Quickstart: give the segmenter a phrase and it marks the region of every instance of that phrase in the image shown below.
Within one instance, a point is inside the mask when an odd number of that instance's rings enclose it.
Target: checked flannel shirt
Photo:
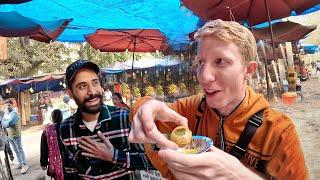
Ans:
[[[81,113],[79,110],[73,115],[67,119],[61,124],[60,129],[63,146],[63,158],[65,167],[66,175],[65,174],[66,179],[113,179],[117,178],[126,179],[132,179],[133,175],[133,170],[150,169],[154,169],[144,152],[144,147],[140,144],[133,144],[128,142],[128,137],[130,128],[129,119],[129,110],[123,108],[119,108],[111,106],[103,106],[96,126],[92,133],[83,123]],[[115,148],[113,161],[109,162],[87,157],[81,155],[82,150],[79,147],[79,143],[80,137],[86,136],[97,141],[102,142],[102,140],[96,135],[99,130],[108,138]]]

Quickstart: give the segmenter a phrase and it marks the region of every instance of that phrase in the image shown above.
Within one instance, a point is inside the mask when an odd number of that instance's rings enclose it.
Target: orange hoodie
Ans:
[[[259,111],[264,109],[263,122],[256,132],[248,146],[247,151],[241,161],[248,167],[266,175],[270,179],[308,179],[308,172],[305,163],[303,154],[300,145],[300,141],[292,121],[290,118],[269,107],[269,104],[261,95],[257,94],[249,87],[247,87],[245,98],[235,111],[227,117],[223,119],[224,136],[226,145],[225,151],[229,152],[238,139],[244,128],[249,118]],[[203,96],[203,94],[199,94],[193,96],[178,100],[174,103],[168,105],[180,114],[188,119],[188,125],[193,134],[201,135],[209,137],[213,140],[216,147],[219,147],[219,125],[221,117],[204,103],[203,112],[197,132],[195,132],[196,118],[197,110]],[[170,179],[175,179],[164,161],[158,157],[157,151],[153,151],[150,144],[145,144],[146,153],[154,166],[159,170],[163,177]],[[170,133],[177,125],[170,123],[164,123],[157,121],[156,123],[159,130],[163,133]],[[138,101],[132,109],[131,115],[134,115],[142,104],[151,98],[146,97]]]

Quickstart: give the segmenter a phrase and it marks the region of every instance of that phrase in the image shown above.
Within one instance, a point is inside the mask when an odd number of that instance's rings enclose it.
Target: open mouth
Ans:
[[[220,92],[219,90],[205,90],[205,93],[210,96],[216,95],[216,94]]]
[[[99,101],[100,98],[98,97],[93,97],[95,98],[91,98],[87,100],[86,99],[86,103],[90,104],[94,104]]]

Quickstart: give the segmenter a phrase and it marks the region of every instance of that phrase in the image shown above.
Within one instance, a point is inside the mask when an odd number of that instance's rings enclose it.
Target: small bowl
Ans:
[[[201,136],[192,136],[192,142],[191,144],[177,150],[177,152],[179,152],[187,154],[197,154],[202,153],[208,151],[211,146],[213,146],[213,142],[209,137]]]

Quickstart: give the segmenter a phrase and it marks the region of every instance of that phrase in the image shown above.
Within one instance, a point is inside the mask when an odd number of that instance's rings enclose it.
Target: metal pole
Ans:
[[[268,0],[264,0],[266,10],[268,18],[269,29],[270,33],[271,41],[273,54],[275,59],[274,59],[277,64],[276,66],[277,68],[275,69],[279,72],[279,68],[276,54],[275,49],[274,37],[272,24],[271,23],[271,18],[269,8]],[[276,76],[277,79],[279,83],[277,83],[278,85],[278,89],[281,93],[282,89],[280,85],[281,83],[282,85],[282,80],[278,77],[280,76]],[[276,73],[275,75],[278,74],[280,73]]]
[[[257,43],[260,45],[262,52],[264,60],[265,66],[265,74],[266,78],[267,92],[267,98],[269,102],[270,99],[270,93],[269,80],[267,64],[267,59],[265,49],[264,44],[262,40],[261,40]]]
[[[131,74],[131,79],[132,79],[130,87],[131,96],[130,99],[130,105],[132,108],[133,101],[133,97],[134,93],[133,88],[133,79],[134,81],[133,77],[134,71],[133,73],[134,67],[135,52],[136,46],[136,36],[133,36],[134,40],[133,38],[133,46],[134,44],[133,53],[132,66],[131,71],[132,69]]]

